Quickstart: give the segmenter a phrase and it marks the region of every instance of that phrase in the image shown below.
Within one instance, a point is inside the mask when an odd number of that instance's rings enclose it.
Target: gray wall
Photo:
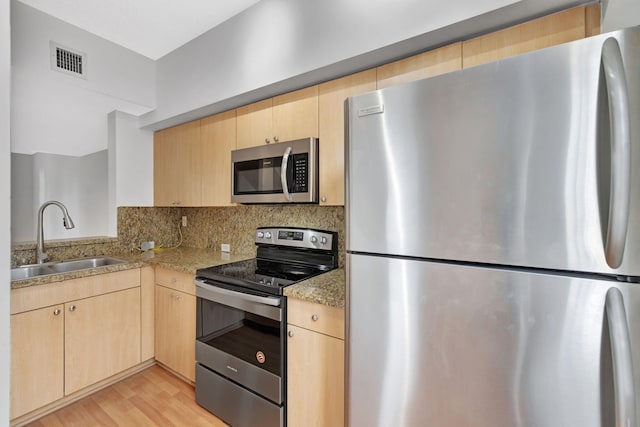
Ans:
[[[45,201],[54,200],[62,202],[67,208],[75,224],[75,228],[67,231],[62,225],[62,216],[57,206],[49,207],[45,210],[43,219],[46,240],[75,238],[93,236],[104,236],[109,235],[107,164],[107,151],[103,150],[86,156],[78,157],[39,153],[32,155],[12,153],[12,170],[11,192],[15,195],[12,201],[12,242],[32,241],[36,240],[36,222],[38,209]]]
[[[456,40],[465,38],[588,1],[564,0],[455,0],[444,7],[434,0],[407,0],[400,2],[377,0],[263,0],[247,10],[161,58],[157,61],[157,108],[141,117],[140,126],[155,130],[232,108],[274,95],[367,68]]]
[[[606,32],[613,31],[633,26],[640,25],[640,0],[606,0],[602,2],[603,6],[602,32]]]

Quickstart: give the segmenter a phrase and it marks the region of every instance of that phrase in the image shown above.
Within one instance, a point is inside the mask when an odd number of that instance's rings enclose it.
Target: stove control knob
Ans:
[[[264,237],[264,233],[262,231],[258,231],[257,234],[257,238],[261,239],[262,238]]]
[[[322,238],[321,236],[320,243],[324,245],[325,244],[327,243],[327,238],[323,236]]]
[[[310,240],[313,244],[317,243],[318,240],[316,236],[311,236]]]
[[[266,232],[265,234],[265,238],[267,239],[271,239],[272,235],[271,232]]]

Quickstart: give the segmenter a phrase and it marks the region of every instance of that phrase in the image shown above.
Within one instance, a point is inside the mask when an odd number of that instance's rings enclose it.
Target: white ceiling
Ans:
[[[258,0],[107,0],[19,0],[23,3],[94,34],[155,60],[161,57],[258,2]]]

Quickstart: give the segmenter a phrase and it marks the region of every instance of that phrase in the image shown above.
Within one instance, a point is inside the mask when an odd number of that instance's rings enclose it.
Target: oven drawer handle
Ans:
[[[266,297],[255,295],[247,294],[242,292],[229,290],[213,286],[206,283],[198,280],[194,280],[194,282],[197,286],[207,290],[209,292],[217,293],[217,294],[230,296],[236,298],[243,300],[252,302],[276,307],[280,306],[280,298]]]

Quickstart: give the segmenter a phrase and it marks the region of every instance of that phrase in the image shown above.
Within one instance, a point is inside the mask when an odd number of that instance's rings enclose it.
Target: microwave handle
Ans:
[[[289,157],[292,151],[292,147],[287,147],[283,156],[281,166],[281,181],[284,195],[287,201],[292,201],[293,195],[289,191],[287,183],[287,178],[286,174]]]

